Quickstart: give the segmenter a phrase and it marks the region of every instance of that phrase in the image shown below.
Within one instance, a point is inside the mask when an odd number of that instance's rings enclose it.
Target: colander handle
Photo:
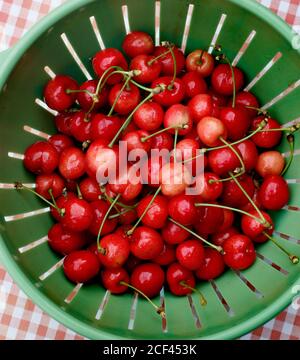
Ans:
[[[0,52],[0,66],[2,66],[7,58],[10,52],[10,49],[7,49],[7,50]]]

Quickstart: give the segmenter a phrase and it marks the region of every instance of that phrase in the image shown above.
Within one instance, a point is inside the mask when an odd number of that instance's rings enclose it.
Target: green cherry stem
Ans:
[[[184,287],[190,290],[195,293],[197,293],[200,297],[200,302],[201,306],[205,306],[207,305],[207,301],[205,297],[204,296],[201,291],[188,285],[185,281],[181,281],[179,284]]]
[[[216,58],[216,60],[224,60],[230,67],[232,75],[233,87],[233,93],[232,104],[232,108],[235,108],[236,102],[236,84],[235,80],[234,69],[231,63],[225,54],[221,54],[223,55],[218,55]]]
[[[281,174],[282,177],[289,169],[292,163],[294,158],[295,140],[295,139],[293,134],[289,134],[288,136],[287,134],[287,138],[290,148],[290,156],[288,161],[286,165]]]
[[[271,241],[282,251],[289,257],[290,261],[294,264],[298,264],[299,262],[299,258],[297,256],[290,253],[276,240],[266,232],[263,232],[264,235]]]
[[[126,79],[126,80],[123,85],[118,94],[118,95],[114,101],[114,102],[108,114],[108,116],[111,116],[113,113],[114,109],[122,94],[125,89],[128,85],[131,78],[131,76],[128,76]]]
[[[145,142],[149,139],[157,135],[167,131],[169,130],[176,129],[184,129],[188,126],[187,125],[183,125],[181,126],[170,126],[166,128],[164,128],[160,130],[145,137],[141,138],[141,142]]]
[[[175,129],[174,143],[173,148],[174,158],[174,162],[176,162],[176,148],[178,140],[178,128]]]
[[[76,186],[77,194],[79,199],[83,199],[83,197],[79,186],[77,182],[76,184]]]
[[[156,61],[165,56],[172,51],[169,49],[168,50],[161,54],[156,57],[148,62],[147,65],[150,66]]]
[[[172,56],[174,69],[174,72],[172,80],[168,87],[168,90],[173,90],[174,84],[176,79],[177,73],[177,64],[175,55],[172,45],[170,45],[170,51]]]

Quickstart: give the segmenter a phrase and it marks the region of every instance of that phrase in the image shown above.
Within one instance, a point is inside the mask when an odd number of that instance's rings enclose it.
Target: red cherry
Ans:
[[[67,192],[67,194],[65,194],[56,199],[56,202],[58,209],[63,209],[68,200],[71,199],[77,198],[75,194],[72,192]],[[50,210],[50,212],[53,217],[56,221],[60,221],[61,219],[61,217],[59,213],[55,207],[51,207]]]
[[[111,141],[119,130],[122,124],[122,123],[119,117],[115,116],[109,116],[102,114],[96,114],[93,118],[91,122],[91,126],[90,135],[91,140],[95,140],[99,138],[104,139],[108,141]]]
[[[227,130],[228,134],[228,138],[233,141],[235,141],[244,138],[249,129],[251,122],[250,116],[245,108],[236,106],[235,108],[231,107],[224,107],[220,112],[220,119],[224,124]]]
[[[142,141],[142,139],[148,137],[149,135],[150,134],[146,131],[142,130],[135,130],[137,131],[130,132],[125,135],[122,140],[127,142],[127,148],[128,152],[132,151],[133,150],[142,150],[145,152],[149,152],[151,148],[152,139],[151,138],[146,140],[147,141]]]
[[[145,260],[151,260],[155,258],[162,252],[163,248],[163,241],[160,234],[152,228],[141,226],[136,228],[131,237],[130,242],[130,248],[133,255],[140,259]]]
[[[113,294],[121,294],[127,291],[128,287],[125,285],[119,284],[122,282],[129,283],[129,276],[127,272],[123,268],[119,268],[117,269],[106,269],[101,273],[101,277],[104,288],[111,292]]]
[[[246,236],[239,234],[237,234],[232,236],[226,240],[223,246],[224,254],[224,260],[226,265],[235,270],[243,270],[249,268],[254,262],[256,258],[256,254],[254,246],[251,240]]]
[[[170,151],[173,149],[173,145],[174,143],[173,138],[171,134],[167,132],[163,132],[152,137],[152,141],[151,148],[154,149],[160,150],[165,149],[169,151]]]
[[[224,272],[225,268],[225,264],[223,258],[223,257],[219,252],[214,249],[210,248],[205,248],[204,251],[204,260],[202,265],[197,269],[196,274],[197,278],[201,279],[202,280],[210,280],[214,279],[218,277]]]
[[[242,166],[240,161],[234,152],[229,147],[225,147],[223,148],[214,150],[209,152],[208,158],[208,162],[211,169],[214,173],[220,176],[228,176],[228,173],[233,171],[241,167]]]
[[[58,114],[55,118],[55,125],[58,131],[64,134],[69,136],[71,135],[70,126],[70,122],[73,115],[72,113],[60,113],[62,114]]]
[[[73,114],[73,115],[70,122],[70,130],[73,137],[78,141],[83,142],[91,139],[91,126],[90,117],[86,115],[83,111],[78,111]]]
[[[283,177],[276,175],[271,175],[266,177],[265,177],[263,182],[259,190],[258,196],[261,203],[264,208],[270,210],[279,210],[284,207],[288,203],[290,195],[289,194],[289,188],[287,183]]]
[[[219,64],[214,70],[211,77],[211,83],[214,90],[221,95],[230,96],[233,94],[234,83],[233,80],[231,67],[227,64]],[[235,67],[233,68],[234,74],[235,83],[236,93],[243,87],[244,83],[244,76],[243,72],[239,69]]]
[[[215,90],[211,88],[208,90],[208,94],[211,95],[212,99],[213,99],[213,103],[215,107],[220,108],[225,107],[228,103],[228,97],[220,94],[214,91]],[[229,104],[232,104],[232,100],[231,103]]]
[[[110,234],[103,237],[100,241],[100,245],[104,252],[104,253],[99,252],[98,257],[100,261],[106,268],[111,269],[115,269],[123,266],[127,260],[129,256],[130,250],[129,246],[129,242],[119,235],[115,234]]]
[[[226,205],[235,208],[240,208],[248,203],[248,199],[243,193],[233,179],[224,183],[222,198],[222,202]],[[237,179],[240,184],[248,195],[252,198],[254,194],[255,188],[253,181],[251,177],[247,175],[243,175],[238,178]]]
[[[233,225],[235,218],[235,216],[233,211],[228,209],[223,209],[224,216],[224,220],[222,225],[219,230],[220,232],[223,231],[227,230],[229,228]]]
[[[130,281],[131,285],[138,289],[150,298],[152,298],[158,295],[164,283],[164,277],[165,279],[164,272],[158,264],[150,263],[145,263],[135,267],[132,272]]]
[[[213,147],[218,146],[223,144],[220,139],[221,136],[224,139],[228,138],[227,137],[227,132],[226,128],[222,122],[222,121],[216,118],[212,117],[203,117],[198,123],[197,128],[197,132],[201,141],[201,142],[210,147]]]
[[[252,202],[260,209],[264,208],[263,207],[258,196],[258,192],[259,192],[258,188],[255,188],[254,192],[252,196]],[[249,200],[246,204],[240,207],[241,210],[248,212],[253,210],[253,205]]]
[[[35,174],[51,174],[55,170],[58,165],[59,157],[57,150],[50,143],[43,141],[39,141],[29,146],[26,150],[24,154],[24,160],[23,162],[26,169],[31,172]]]
[[[152,82],[157,78],[159,77],[162,69],[162,67],[161,63],[157,60],[155,60],[155,58],[156,57],[143,54],[137,56],[133,58],[130,65],[130,69],[133,70],[139,70],[141,73],[133,78],[138,82],[142,84],[147,84]]]
[[[122,46],[123,49],[126,55],[132,58],[137,56],[140,55],[146,54],[151,54],[154,50],[154,44],[152,39],[150,35],[144,32],[138,31],[133,31],[125,36]]]
[[[185,161],[186,161],[186,165],[189,169],[193,176],[199,175],[199,174],[203,172],[203,168],[205,167],[205,159],[204,155],[200,157],[196,158],[195,157],[198,155],[199,146],[199,142],[193,139],[189,139],[187,138],[178,142],[176,146],[176,158],[178,162]],[[172,158],[174,154],[174,152],[173,151]],[[190,161],[190,159],[194,158],[195,159],[191,160]]]
[[[199,207],[198,208],[198,221],[194,224],[195,228],[200,235],[205,234],[212,234],[218,231],[222,225],[224,220],[224,214],[223,209],[217,207],[201,206]]]
[[[156,229],[159,229],[163,227],[168,216],[168,203],[164,196],[157,195],[152,204],[142,219],[142,223],[146,226]],[[148,195],[141,200],[136,208],[138,217],[141,218],[143,214],[150,202],[153,198],[153,195]]]
[[[76,81],[70,77],[63,75],[58,75],[53,79],[49,80],[44,90],[44,96],[46,104],[52,109],[56,110],[60,112],[68,109],[72,106],[76,99],[76,93],[72,93],[68,94],[67,90],[78,90],[78,85]]]
[[[255,145],[252,141],[248,139],[243,141],[236,145],[236,147],[239,151],[241,155],[245,168],[246,172],[248,172],[254,169],[256,165],[258,158],[258,151]]]
[[[64,214],[60,220],[61,223],[67,230],[80,232],[88,229],[91,224],[93,219],[93,215],[91,207],[84,199],[80,199],[76,198],[71,198],[66,201],[63,208],[64,210]]]
[[[126,266],[127,271],[129,271],[131,273],[140,263],[141,265],[142,260],[137,258],[131,254],[130,255],[127,261],[125,266]],[[126,233],[128,230],[130,229],[126,230]]]
[[[175,251],[174,247],[170,245],[164,244],[163,250],[162,251],[157,257],[153,259],[154,262],[162,266],[166,266],[169,265],[175,261],[176,261],[176,258]]]
[[[210,172],[207,172],[203,174],[205,175],[200,175],[201,183],[201,189],[199,193],[199,196],[206,202],[214,201],[218,199],[222,193],[223,189],[223,183],[218,181],[219,180],[220,180],[219,176],[215,174]]]
[[[163,160],[161,156],[157,155],[152,155],[144,165],[141,172],[142,180],[143,184],[149,184],[147,185],[153,188],[158,188],[160,184],[160,172],[165,161]]]
[[[65,257],[63,266],[64,272],[67,278],[73,282],[78,283],[86,283],[97,275],[100,269],[100,264],[97,256],[88,250],[80,250],[71,253]]]
[[[50,190],[51,190],[53,197],[56,198],[62,195],[62,192],[65,186],[64,180],[58,175],[56,174],[52,174],[48,175],[40,175],[36,177],[36,182],[35,180],[36,186],[36,192],[42,196],[46,199],[51,199]]]
[[[162,230],[162,236],[166,243],[172,245],[173,245],[181,243],[189,237],[189,233],[188,232],[177,225],[170,221],[167,221],[165,225]]]
[[[223,247],[224,242],[232,236],[240,233],[239,232],[236,227],[230,227],[225,230],[221,230],[216,233],[212,234],[211,240],[215,245]]]
[[[107,87],[103,87],[100,93],[96,95],[95,96],[98,84],[98,81],[94,80],[89,80],[85,82],[79,88],[82,92],[77,93],[77,99],[80,105],[83,110],[88,111],[93,107],[94,112],[95,111],[106,105],[107,101],[108,93]],[[90,96],[90,94],[93,94],[94,96]]]
[[[244,107],[247,111],[248,113],[251,118],[255,117],[257,113],[257,110],[253,109],[249,109],[248,107],[258,108],[261,106],[260,105],[257,99],[251,92],[242,91],[238,93],[237,92],[235,102],[237,106]]]
[[[72,140],[69,136],[62,134],[53,134],[48,140],[48,141],[57,151],[59,155],[63,152],[62,151],[69,147],[73,146],[74,144]]]
[[[171,51],[164,56],[158,59],[162,66],[162,74],[168,76],[173,76],[174,74],[174,60]],[[172,48],[174,53],[176,64],[176,75],[180,74],[184,68],[185,64],[185,58],[181,50],[174,46]],[[164,46],[157,46],[154,51],[153,56],[157,57],[168,51],[168,48]]]
[[[213,111],[213,100],[211,96],[207,94],[202,94],[202,93],[195,96],[189,101],[188,106],[191,112],[191,115],[194,121],[197,125],[204,117],[208,117],[212,115]]]
[[[194,205],[195,200],[193,196],[181,194],[182,195],[178,195],[171,198],[168,205],[168,209],[170,217],[181,224],[186,226],[194,224],[197,219],[198,215],[198,211],[196,207]]]
[[[178,195],[184,192],[188,185],[191,184],[191,175],[187,167],[182,164],[176,163],[166,163],[162,168],[160,172],[161,192],[166,196],[173,196]]]
[[[121,215],[117,218],[119,219],[119,223],[123,225],[128,225],[134,223],[138,218],[138,217],[137,213],[135,209],[130,209],[129,212],[127,208],[126,210],[121,208]]]
[[[179,135],[186,135],[191,129],[193,124],[192,120],[191,113],[188,107],[181,104],[175,104],[170,107],[166,112],[164,118],[164,126],[165,128],[170,127],[174,127],[173,129],[167,130],[171,133],[174,134],[177,128],[177,130]]]
[[[99,229],[106,214],[109,208],[109,206],[105,201],[101,200],[97,200],[92,202],[91,201],[90,205],[93,215],[93,220],[90,226],[89,225],[89,230],[93,235],[97,236],[99,231]],[[118,221],[116,218],[114,219],[107,219],[104,224],[101,233],[103,235],[109,234],[109,233],[113,232],[117,225]]]
[[[158,103],[152,102],[148,102],[140,106],[138,110],[134,113],[133,118],[134,123],[142,130],[149,131],[154,131],[156,130],[162,125],[164,116],[164,112],[162,108]]]
[[[165,90],[153,96],[153,98],[155,101],[163,106],[168,107],[172,105],[180,103],[184,98],[185,94],[184,84],[181,79],[176,78],[172,87],[172,82],[173,78],[170,76],[164,76],[166,77],[161,77],[157,79],[152,83],[151,88],[155,89],[159,86],[164,86]]]
[[[97,181],[96,180],[89,177],[87,177],[80,182],[79,186],[82,196],[86,201],[91,202],[99,200],[101,198],[101,194],[100,187]]]
[[[204,261],[204,246],[197,240],[187,240],[178,245],[178,246],[176,250],[176,257],[179,263],[187,269],[192,271],[196,270],[200,268]]]
[[[195,50],[188,55],[186,61],[186,66],[188,71],[195,71],[200,75],[204,77],[208,77],[212,72],[214,68],[214,58],[210,54],[205,51],[201,50]]]
[[[256,171],[260,176],[265,177],[269,175],[280,175],[282,172],[285,166],[285,160],[281,153],[277,151],[268,151],[261,153],[258,158],[255,168]]]
[[[112,48],[107,48],[96,53],[92,61],[93,68],[95,72],[99,78],[104,74],[104,72],[113,66],[117,66],[122,68],[123,70],[127,70],[128,67],[127,62],[123,55],[119,50]],[[107,83],[108,85],[112,85],[122,81],[124,75],[120,74],[114,74],[108,78]],[[113,68],[112,70],[107,72],[107,75],[109,75],[113,72]]]
[[[77,232],[69,231],[63,228],[61,224],[57,224],[53,225],[50,229],[48,233],[48,243],[53,250],[58,253],[62,255],[67,255],[73,252],[81,249],[86,243],[86,239],[85,234],[81,232]]]
[[[190,71],[192,72],[187,72],[182,78],[182,80],[185,86],[185,91],[186,97],[191,98],[199,94],[203,94],[207,93],[208,88],[206,83],[204,79],[199,75],[197,71]]]
[[[84,174],[86,169],[85,160],[85,155],[79,148],[75,147],[70,147],[66,149],[65,149],[61,155],[60,157],[59,164],[59,170],[62,176],[66,179],[70,180],[74,180],[80,177]]]
[[[166,276],[167,278],[167,282],[169,286],[171,293],[172,293],[177,296],[184,296],[189,294],[193,291],[189,288],[194,288],[196,283],[195,284],[195,279],[192,272],[187,269],[178,263],[172,263],[168,268]],[[185,283],[188,287],[184,286]]]
[[[282,137],[282,132],[280,131],[261,131],[252,136],[252,140],[256,145],[256,146],[264,148],[273,148],[277,146],[280,142]],[[267,119],[267,124],[264,128],[263,130],[279,129],[280,128],[280,124],[275,120],[270,118]],[[252,131],[255,131],[261,123],[265,118],[262,116],[258,116],[260,117],[255,118],[252,123],[251,128]]]
[[[273,222],[270,216],[266,212],[262,211],[261,210],[261,214],[270,226],[270,227],[266,228],[262,223],[252,217],[245,215],[242,216],[241,221],[241,226],[243,233],[247,236],[253,241],[259,243],[267,242],[268,238],[265,234],[262,233],[264,232],[271,236],[274,230]],[[255,210],[251,210],[253,211],[249,211],[249,213],[259,219],[260,219],[260,214]]]

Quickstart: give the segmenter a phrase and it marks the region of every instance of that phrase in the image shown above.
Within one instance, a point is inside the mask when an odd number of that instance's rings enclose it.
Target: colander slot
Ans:
[[[21,254],[31,250],[44,243],[48,241],[48,236],[45,236],[32,242],[27,245],[20,247],[18,250]]]
[[[30,217],[40,215],[45,213],[50,212],[50,207],[46,207],[48,208],[44,208],[28,212],[17,214],[16,215],[4,216],[4,220],[7,222],[9,222],[19,220]]]
[[[257,257],[263,261],[267,264],[283,274],[287,276],[289,273],[288,271],[284,269],[280,266],[274,262],[263,255],[257,252]]]
[[[300,184],[300,179],[285,179],[288,184]]]
[[[215,281],[211,280],[209,281],[212,287],[216,294],[222,305],[225,309],[229,316],[232,317],[235,315],[233,310],[230,306],[226,300],[223,296]]]
[[[92,80],[92,77],[85,66],[81,60],[79,56],[72,45],[67,36],[65,33],[62,33],[61,36],[62,41],[63,41],[67,49],[73,58],[75,62],[76,62],[80,69],[87,79],[88,80]]]
[[[6,190],[8,189],[15,190],[15,183],[0,183],[0,189],[4,189]],[[34,189],[36,186],[36,184],[34,183],[24,183],[24,186]]]
[[[12,152],[8,152],[8,157],[13,158],[13,159],[24,160],[24,155],[19,153]]]
[[[54,116],[57,116],[59,113],[55,110],[52,109],[48,107],[46,103],[41,100],[37,98],[36,97],[35,102],[36,104],[43,109],[46,110],[46,111]]]
[[[46,133],[31,127],[27,125],[24,125],[23,128],[24,131],[26,132],[34,135],[47,140],[51,137],[50,135]]]
[[[280,126],[283,127],[289,127],[293,126],[298,123],[300,122],[300,118],[296,118],[298,119],[295,119]]]
[[[300,211],[300,207],[293,205],[287,205],[282,208],[283,209],[289,211]]]
[[[111,292],[107,290],[105,293],[95,317],[96,320],[100,320],[103,314],[105,308],[109,300]]]
[[[240,279],[256,296],[256,297],[260,299],[264,297],[264,295],[245,277],[242,272],[241,272],[237,270],[232,270]]]
[[[56,75],[52,69],[48,66],[46,66],[45,65],[44,70],[48,76],[52,79],[53,79],[57,76]]]
[[[193,316],[196,328],[200,329],[202,327],[199,316],[195,307],[195,305],[192,296],[189,294],[188,293],[187,297],[190,308]]]
[[[244,91],[249,91],[256,85],[258,81],[260,81],[263,77],[277,62],[282,56],[282,52],[278,52],[267,64],[254,78],[245,88]]]
[[[65,303],[70,304],[76,296],[80,290],[83,284],[82,283],[78,283],[71,292],[64,300]]]
[[[129,34],[131,32],[129,18],[128,7],[127,5],[123,5],[122,8],[122,13],[124,21],[125,30],[126,34]]]
[[[165,313],[166,315],[165,308],[165,295],[164,288],[162,288],[160,292],[160,305],[163,310]],[[166,333],[168,332],[167,325],[167,319],[165,314],[165,317],[162,317],[162,330],[165,334]]]
[[[104,50],[106,48],[102,37],[96,20],[95,16],[91,16],[89,19],[93,30],[99,45],[101,50]]]
[[[227,14],[222,14],[221,16],[218,24],[214,35],[212,39],[211,43],[209,47],[208,52],[210,54],[212,53],[216,45],[220,34],[222,30],[222,29],[227,17]]]
[[[155,4],[155,46],[159,46],[160,44],[160,27],[161,9],[161,5],[160,1],[156,1]]]
[[[283,157],[287,158],[291,155],[290,151],[289,151],[282,153]],[[300,155],[300,149],[296,149],[294,152],[294,156]]]
[[[292,236],[281,232],[276,231],[273,233],[285,240],[287,240],[297,244],[300,244],[300,240],[295,238],[295,237]],[[300,184],[300,179],[298,179],[299,181]]]
[[[193,14],[194,10],[194,4],[189,4],[189,5],[186,18],[185,26],[183,34],[182,42],[181,47],[182,52],[185,53],[186,48],[189,34],[190,32],[190,28]]]
[[[129,318],[128,329],[133,331],[135,322],[137,307],[138,303],[138,293],[134,293],[133,298],[132,305],[130,311]]]
[[[63,264],[65,258],[62,258],[49,269],[45,272],[39,276],[39,278],[42,282],[43,281],[53,274],[54,272],[60,268]]]
[[[232,63],[232,66],[236,67],[241,59],[242,57],[246,52],[256,35],[256,31],[254,29],[249,35],[245,41],[241,48],[238,52],[235,58]]]

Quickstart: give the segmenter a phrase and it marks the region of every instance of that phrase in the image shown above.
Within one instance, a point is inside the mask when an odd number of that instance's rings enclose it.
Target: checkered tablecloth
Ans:
[[[83,339],[81,336],[66,328],[51,318],[32,303],[24,293],[16,286],[11,278],[4,269],[0,267],[0,339]],[[0,0],[0,51],[10,47],[36,22],[50,11],[66,0]],[[300,340],[300,312],[298,312],[291,306],[274,319],[270,321],[262,327],[243,337],[242,339],[287,339]],[[286,21],[294,27],[295,31],[300,31],[300,0],[258,0],[264,5],[274,11]]]

